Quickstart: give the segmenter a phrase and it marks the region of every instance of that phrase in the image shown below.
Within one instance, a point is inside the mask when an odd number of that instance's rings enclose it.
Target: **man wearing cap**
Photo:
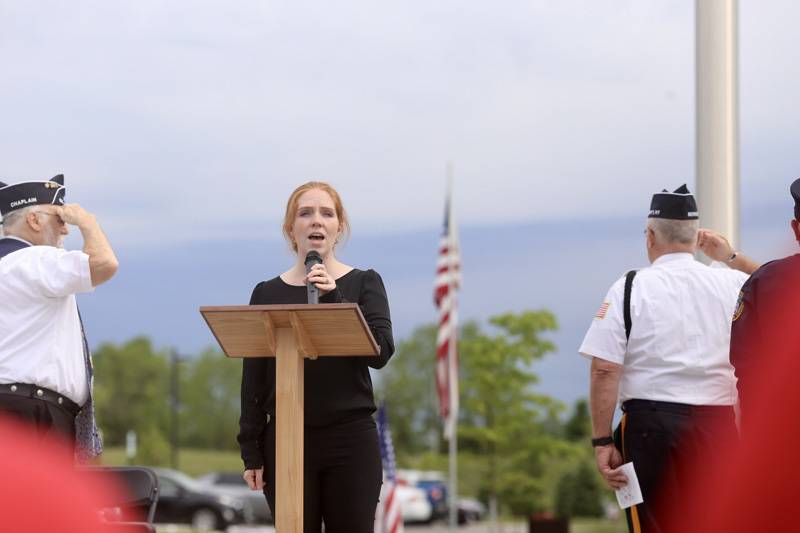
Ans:
[[[617,467],[632,460],[645,502],[625,510],[630,531],[663,532],[667,515],[677,509],[659,502],[675,505],[683,484],[690,479],[677,463],[683,451],[713,454],[720,444],[718,438],[736,440],[734,409],[737,385],[728,358],[730,323],[739,289],[757,265],[742,254],[733,250],[727,240],[716,232],[699,229],[696,201],[685,185],[672,192],[665,191],[653,195],[646,231],[646,249],[651,266],[624,275],[612,286],[593,321],[578,352],[591,360],[590,391],[594,452],[598,469],[610,487],[617,489],[627,484],[627,478]],[[621,403],[623,416],[612,438],[612,422],[617,402]],[[693,258],[698,248],[717,263],[707,266]],[[722,434],[709,435],[710,421],[719,421]]]
[[[733,317],[730,352],[730,359],[736,373],[741,413],[742,431],[746,431],[756,415],[770,413],[770,404],[759,405],[766,398],[773,394],[782,383],[786,384],[787,378],[793,384],[796,380],[794,373],[784,373],[795,364],[792,360],[800,356],[800,267],[800,254],[796,254],[766,263],[749,278],[742,288]],[[796,241],[800,242],[800,178],[791,184],[790,192],[794,200],[794,218],[789,222]],[[776,428],[783,422],[776,421]]]
[[[100,454],[101,445],[94,421],[94,411],[91,399],[92,377],[91,360],[75,298],[76,293],[88,292],[114,275],[119,265],[114,252],[94,216],[76,204],[64,204],[65,191],[63,175],[59,175],[48,181],[27,181],[10,185],[0,182],[0,212],[3,232],[0,241],[0,415],[12,416],[30,423],[43,439],[64,439],[80,461]],[[75,225],[81,232],[84,244],[82,251],[67,251],[62,248],[64,236],[68,234],[68,225]]]

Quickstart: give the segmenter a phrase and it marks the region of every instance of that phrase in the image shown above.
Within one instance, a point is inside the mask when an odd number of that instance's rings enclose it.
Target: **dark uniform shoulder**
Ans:
[[[758,310],[766,299],[780,297],[790,298],[790,295],[800,296],[800,254],[787,257],[767,262],[751,275],[742,287],[733,318],[735,323],[743,314],[747,315],[748,306],[752,311]]]
[[[800,254],[796,254],[784,258],[771,261],[765,263],[757,270],[752,274],[751,279],[757,280],[760,279],[768,279],[774,276],[783,276],[791,271],[795,271],[800,268]]]

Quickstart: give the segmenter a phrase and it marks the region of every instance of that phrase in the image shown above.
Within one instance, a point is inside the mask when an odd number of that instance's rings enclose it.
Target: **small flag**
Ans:
[[[603,302],[595,316],[596,319],[604,319],[609,308],[610,304],[609,302]]]
[[[379,437],[382,463],[384,476],[384,482],[381,488],[380,499],[376,515],[375,533],[400,533],[404,532],[400,502],[396,490],[397,482],[395,456],[384,403],[381,403],[377,415],[377,428]]]

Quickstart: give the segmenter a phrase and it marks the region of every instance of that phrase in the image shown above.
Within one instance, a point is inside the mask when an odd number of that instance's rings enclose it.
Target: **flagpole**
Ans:
[[[738,104],[738,2],[734,0],[711,1],[695,0],[696,33],[696,45],[696,169],[697,191],[701,227],[715,230],[723,233],[734,247],[739,246],[739,167]]]
[[[448,442],[449,448],[449,532],[454,533],[458,526],[457,481],[457,428],[458,406],[457,399],[458,391],[457,368],[455,361],[457,350],[458,328],[455,300],[456,296],[455,275],[451,271],[448,294],[453,300],[451,307],[451,338],[449,344],[448,364],[449,380],[449,407],[450,417],[448,430],[449,436]],[[451,232],[455,232],[452,195],[453,189],[453,167],[452,162],[447,162],[447,179],[449,211],[449,227]]]

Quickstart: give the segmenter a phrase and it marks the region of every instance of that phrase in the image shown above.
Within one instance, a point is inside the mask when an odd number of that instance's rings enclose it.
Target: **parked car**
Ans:
[[[159,478],[159,496],[155,516],[155,523],[183,523],[190,524],[194,529],[211,530],[225,530],[229,525],[244,523],[244,503],[238,498],[232,496],[211,491],[206,484],[201,483],[181,472],[162,468],[151,468]]]
[[[397,484],[395,490],[395,497],[398,498],[402,519],[404,523],[426,523],[431,521],[433,516],[433,510],[431,505],[424,490],[419,488],[403,484]]]
[[[430,504],[432,509],[432,513],[429,521],[440,519],[446,519],[448,515],[448,493],[444,473],[437,471],[403,470],[398,470],[398,479],[403,483],[423,489]]]
[[[262,491],[252,491],[244,480],[241,472],[230,472],[214,471],[199,477],[198,481],[207,485],[213,491],[220,494],[225,494],[240,499],[244,504],[245,522],[250,523],[272,523],[272,516],[264,495]]]
[[[476,499],[468,498],[458,498],[458,517],[460,523],[464,523],[482,520],[486,512],[486,508],[484,504]]]

